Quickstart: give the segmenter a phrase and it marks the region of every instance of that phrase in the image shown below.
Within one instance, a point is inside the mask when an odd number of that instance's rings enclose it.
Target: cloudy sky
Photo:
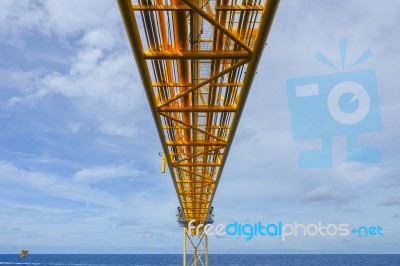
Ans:
[[[0,0],[0,249],[0,253],[15,253],[21,248],[28,248],[33,253],[180,253],[182,249],[182,232],[175,220],[175,211],[178,203],[170,176],[160,173],[159,141],[115,1],[24,1]],[[354,226],[383,226],[385,236],[365,237],[292,237],[285,240],[271,237],[257,237],[250,241],[240,237],[210,237],[210,253],[398,253],[400,245],[400,154],[399,127],[400,107],[399,100],[400,46],[400,1],[354,1],[310,1],[290,0],[281,3],[264,53],[214,201],[216,223],[246,222],[325,223],[345,223]],[[359,134],[358,142],[374,146],[382,152],[379,163],[347,163],[346,158],[346,136],[333,137],[332,168],[300,168],[298,162],[300,152],[320,147],[320,140],[297,141],[293,139],[286,85],[287,79],[350,72],[349,66],[367,49],[372,51],[372,57],[350,70],[375,69],[379,98],[382,130]],[[340,39],[348,39],[346,63],[342,70],[338,43]],[[335,70],[314,58],[319,51],[339,67]]]

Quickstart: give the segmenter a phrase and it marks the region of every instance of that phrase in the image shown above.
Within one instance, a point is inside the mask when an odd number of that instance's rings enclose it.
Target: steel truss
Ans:
[[[129,0],[118,0],[120,10],[135,59],[157,128],[166,160],[186,222],[195,220],[194,226],[205,223],[242,113],[260,60],[279,0],[201,0],[138,0],[134,4]]]
[[[204,266],[208,266],[208,235],[203,232],[198,235],[193,235],[185,228],[183,229],[184,237],[183,235],[184,242],[183,247],[184,245],[183,254],[183,266],[196,266],[200,265]]]

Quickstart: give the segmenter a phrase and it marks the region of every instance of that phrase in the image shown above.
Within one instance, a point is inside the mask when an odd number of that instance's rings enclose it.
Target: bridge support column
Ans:
[[[203,232],[199,235],[191,235],[185,227],[183,231],[184,235],[184,239],[183,243],[184,247],[183,254],[183,266],[208,266],[208,236]]]

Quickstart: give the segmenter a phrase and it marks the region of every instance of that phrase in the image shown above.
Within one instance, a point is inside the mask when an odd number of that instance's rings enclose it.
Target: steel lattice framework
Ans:
[[[139,0],[135,4],[128,0],[118,0],[121,13],[161,141],[165,156],[186,221],[197,220],[195,224],[205,224],[223,168],[251,86],[278,4],[278,0],[189,0]]]

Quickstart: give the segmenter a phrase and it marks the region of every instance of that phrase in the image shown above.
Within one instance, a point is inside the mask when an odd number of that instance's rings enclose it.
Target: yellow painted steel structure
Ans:
[[[163,149],[164,154],[179,200],[186,221],[197,220],[193,225],[204,224],[207,218],[247,97],[254,78],[279,1],[275,0],[141,0],[133,3],[129,0],[117,0],[137,65],[156,125]]]

